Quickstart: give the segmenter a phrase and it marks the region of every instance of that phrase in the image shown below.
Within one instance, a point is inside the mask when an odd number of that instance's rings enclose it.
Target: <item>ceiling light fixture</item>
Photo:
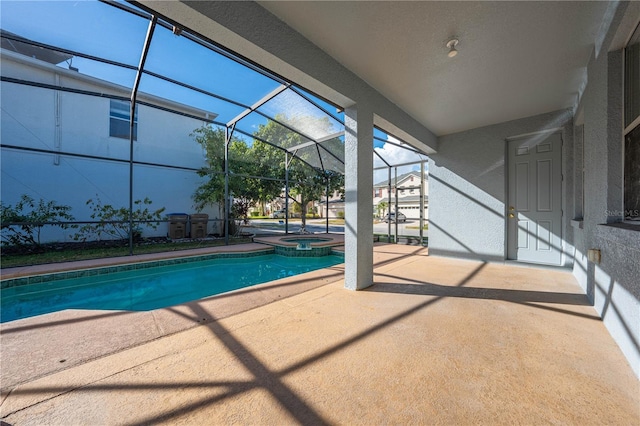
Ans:
[[[456,49],[456,47],[459,42],[458,38],[453,38],[446,43],[446,47],[449,48],[448,57],[451,58],[455,57],[458,53]]]

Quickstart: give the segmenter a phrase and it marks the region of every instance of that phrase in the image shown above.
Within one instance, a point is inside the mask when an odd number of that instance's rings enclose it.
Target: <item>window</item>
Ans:
[[[630,221],[640,221],[640,22],[631,37],[625,49],[624,64],[624,124],[625,128],[624,133],[624,219]]]
[[[130,119],[130,102],[121,101],[112,99],[110,102],[110,125],[109,136],[118,138],[129,139]],[[134,116],[133,139],[137,141],[137,128],[138,112],[136,107]]]
[[[634,129],[625,136],[625,144],[624,148],[625,152],[624,181],[624,206],[625,220],[640,221],[640,125],[637,125]]]
[[[574,145],[576,150],[574,154],[576,159],[575,180],[575,210],[574,218],[577,220],[582,220],[584,213],[584,192],[585,170],[584,163],[585,165],[584,156],[584,124],[581,123],[574,128]]]

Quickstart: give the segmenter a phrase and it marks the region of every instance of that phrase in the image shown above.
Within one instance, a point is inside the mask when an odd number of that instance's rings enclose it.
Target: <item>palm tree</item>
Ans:
[[[380,201],[377,205],[377,209],[378,217],[383,217],[388,207],[388,202],[384,201]]]

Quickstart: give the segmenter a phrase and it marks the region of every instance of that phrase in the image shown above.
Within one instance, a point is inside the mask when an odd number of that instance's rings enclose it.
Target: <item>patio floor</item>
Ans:
[[[640,382],[568,271],[428,257],[426,249],[411,246],[379,245],[375,246],[375,285],[366,291],[354,292],[343,289],[341,267],[291,278],[149,314],[145,317],[126,313],[68,312],[17,321],[18,325],[2,326],[2,369],[17,364],[13,374],[3,374],[1,420],[12,425],[35,424],[253,424],[640,424]],[[125,318],[130,330],[125,337],[114,329],[114,320]],[[145,342],[120,341],[138,333],[147,333]],[[171,317],[182,325],[171,330]]]

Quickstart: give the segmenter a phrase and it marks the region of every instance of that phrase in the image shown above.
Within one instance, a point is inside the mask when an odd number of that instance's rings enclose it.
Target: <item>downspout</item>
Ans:
[[[153,15],[148,28],[144,45],[131,94],[130,103],[130,110],[129,125],[130,123],[129,136],[130,149],[129,156],[129,256],[133,255],[133,173],[134,138],[134,123],[137,94],[144,67],[152,38],[157,21],[157,17]]]

